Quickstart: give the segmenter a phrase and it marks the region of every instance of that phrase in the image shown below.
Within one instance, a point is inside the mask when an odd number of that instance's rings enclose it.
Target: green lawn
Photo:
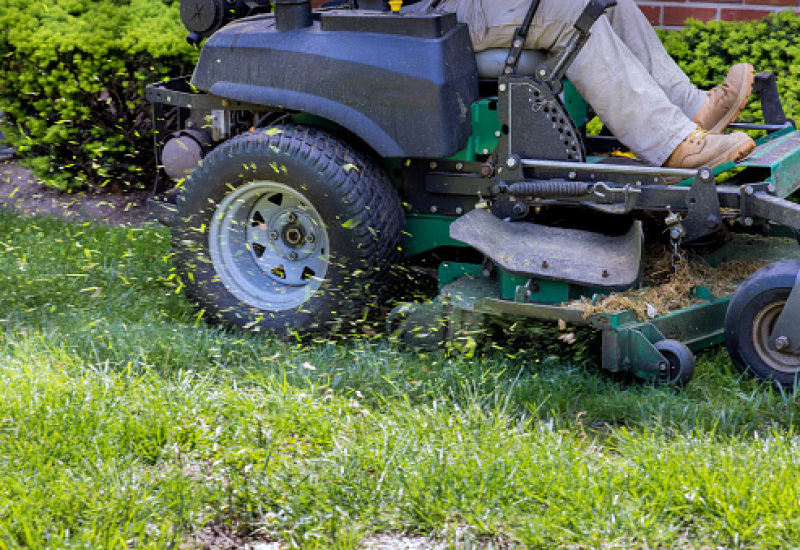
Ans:
[[[783,547],[800,545],[800,439],[796,432],[800,398],[739,377],[720,348],[700,356],[695,380],[681,393],[611,378],[593,365],[569,365],[525,351],[500,349],[477,359],[451,359],[396,349],[383,338],[355,339],[347,343],[286,343],[267,336],[227,332],[203,323],[182,296],[169,257],[168,232],[154,227],[129,229],[72,224],[50,219],[25,219],[2,212],[0,228],[0,548],[184,548],[192,533],[213,522],[255,531],[256,538],[304,548],[356,548],[370,533],[413,532],[448,541],[456,548],[508,547]]]

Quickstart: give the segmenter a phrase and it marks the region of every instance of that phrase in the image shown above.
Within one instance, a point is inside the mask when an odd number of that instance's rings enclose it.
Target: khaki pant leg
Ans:
[[[699,110],[706,97],[706,92],[697,89],[691,82],[688,77],[666,51],[651,25],[633,0],[618,0],[618,5],[610,10],[608,16],[614,31],[666,94],[670,101],[679,107],[688,118],[693,118]]]

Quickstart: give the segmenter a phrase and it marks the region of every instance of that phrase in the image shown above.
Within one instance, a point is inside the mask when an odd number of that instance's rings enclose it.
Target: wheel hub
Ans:
[[[292,262],[302,261],[319,252],[314,232],[319,223],[306,213],[296,211],[292,209],[286,209],[275,212],[271,220],[264,224],[258,224],[256,234],[251,237],[257,243],[268,242],[273,253],[284,260]],[[260,201],[253,210],[252,216],[256,222],[257,214],[262,215],[264,208]],[[258,261],[263,255],[259,248],[255,245],[251,251]],[[272,274],[274,268],[270,268],[268,273]],[[267,234],[267,239],[263,233]]]
[[[209,242],[212,259],[222,280],[232,293],[251,304],[264,310],[281,310],[297,307],[319,288],[327,273],[329,258],[327,231],[320,215],[309,201],[295,189],[275,182],[252,182],[230,194],[218,207],[209,232]]]
[[[792,374],[800,372],[800,354],[789,351],[789,343],[787,337],[779,337],[776,341],[770,342],[770,336],[780,315],[786,303],[785,301],[779,301],[770,304],[759,312],[754,319],[752,327],[752,339],[756,352],[771,368],[777,371]]]

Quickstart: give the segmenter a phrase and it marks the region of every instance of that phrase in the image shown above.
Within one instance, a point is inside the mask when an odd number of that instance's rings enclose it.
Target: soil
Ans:
[[[32,175],[30,171],[11,160],[0,162],[0,209],[10,210],[26,216],[35,215],[52,215],[63,219],[77,221],[95,221],[102,224],[136,226],[141,225],[148,221],[147,199],[152,196],[152,191],[144,190],[135,190],[124,193],[105,192],[101,193],[83,192],[69,193],[56,190],[45,186]]]

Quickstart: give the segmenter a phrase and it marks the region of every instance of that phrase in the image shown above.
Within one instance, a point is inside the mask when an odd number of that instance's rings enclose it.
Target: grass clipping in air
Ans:
[[[723,262],[713,268],[701,257],[684,252],[682,258],[673,265],[671,248],[660,243],[646,246],[644,262],[645,283],[642,287],[614,293],[594,300],[585,297],[568,303],[566,307],[583,310],[586,318],[598,314],[634,310],[639,320],[643,321],[668,314],[706,301],[696,296],[695,289],[704,285],[716,299],[732,295],[743,281],[770,262],[735,259]]]

